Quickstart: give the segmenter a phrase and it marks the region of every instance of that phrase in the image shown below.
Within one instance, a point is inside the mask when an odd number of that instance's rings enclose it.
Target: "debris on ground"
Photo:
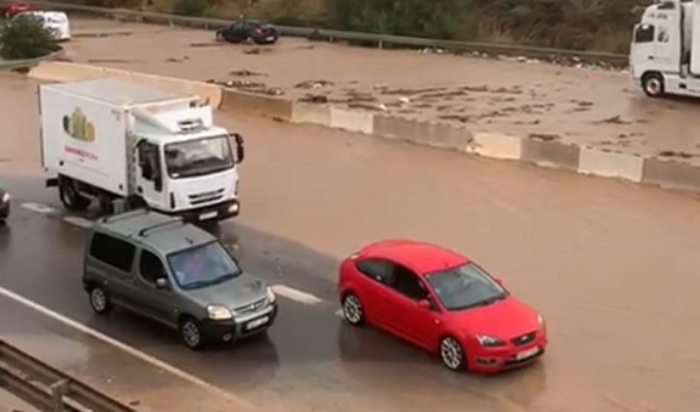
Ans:
[[[593,123],[602,124],[606,123],[609,124],[631,124],[631,122],[622,120],[620,115],[617,115],[612,117],[604,119],[600,121],[595,122]]]
[[[233,71],[229,72],[229,75],[234,76],[246,77],[255,76],[261,76],[265,75],[263,73],[253,72],[249,70],[245,69],[241,70]]]
[[[166,62],[179,63],[190,60],[188,56],[184,56],[180,58],[168,58],[164,61]]]
[[[689,159],[697,156],[697,155],[689,153],[682,151],[679,152],[671,150],[664,150],[659,152],[658,151],[658,155],[662,157],[676,157],[684,159]]]
[[[268,53],[272,52],[272,48],[256,48],[258,47],[246,50],[243,51],[244,54],[252,55],[256,55]]]
[[[532,133],[528,135],[529,140],[530,139],[536,140],[544,142],[550,142],[555,140],[560,139],[560,136],[556,134],[546,134],[536,133]]]
[[[143,63],[143,61],[141,60],[123,59],[90,59],[89,58],[88,63],[99,64],[120,64],[139,63]]]
[[[304,89],[315,89],[324,87],[328,86],[332,86],[336,83],[330,81],[322,80],[308,80],[296,84],[293,88]]]
[[[223,43],[219,43],[208,42],[204,43],[190,43],[189,46],[192,47],[220,47],[224,45]]]

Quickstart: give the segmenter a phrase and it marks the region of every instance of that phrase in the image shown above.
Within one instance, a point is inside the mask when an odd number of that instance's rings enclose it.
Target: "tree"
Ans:
[[[0,26],[0,56],[5,60],[28,59],[40,57],[61,49],[53,40],[53,34],[49,29],[44,26],[43,21],[32,16],[22,16],[20,15],[6,22]]]

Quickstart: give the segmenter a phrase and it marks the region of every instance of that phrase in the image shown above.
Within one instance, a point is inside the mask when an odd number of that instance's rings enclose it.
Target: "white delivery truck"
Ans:
[[[634,27],[630,58],[630,66],[633,77],[647,95],[654,97],[670,94],[700,97],[700,26],[695,29],[695,21],[700,25],[700,0],[656,0],[656,2],[646,8],[639,23]]]
[[[238,134],[230,135],[226,129],[214,125],[212,107],[198,104],[198,97],[168,93],[156,88],[112,79],[95,79],[68,83],[44,84],[39,86],[39,101],[42,163],[48,174],[47,187],[58,186],[61,200],[68,210],[85,210],[93,200],[97,200],[105,213],[112,213],[114,204],[125,204],[127,209],[147,206],[163,213],[182,216],[187,221],[215,221],[239,215],[238,183],[239,179],[237,166],[244,158],[243,138]],[[232,153],[230,137],[236,142],[236,156]]]

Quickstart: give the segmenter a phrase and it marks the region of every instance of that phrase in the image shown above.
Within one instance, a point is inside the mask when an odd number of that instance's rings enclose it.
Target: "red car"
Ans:
[[[523,365],[532,362],[544,353],[547,342],[547,329],[544,321],[538,312],[516,298],[503,286],[501,281],[493,277],[471,260],[454,252],[438,246],[409,240],[386,240],[369,245],[341,262],[337,287],[345,319],[356,327],[368,322],[439,356],[446,367],[454,371],[467,370],[489,373]]]
[[[4,18],[9,18],[21,12],[27,11],[31,10],[31,6],[26,3],[8,3],[0,5],[0,12]]]

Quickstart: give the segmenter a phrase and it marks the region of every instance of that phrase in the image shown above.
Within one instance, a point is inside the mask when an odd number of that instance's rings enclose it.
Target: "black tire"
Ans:
[[[443,365],[448,369],[454,372],[462,372],[466,370],[466,353],[457,339],[448,335],[441,338],[438,349],[438,354]]]
[[[654,98],[663,96],[665,93],[665,86],[663,78],[661,74],[657,72],[651,72],[645,74],[642,78],[642,88],[645,94],[650,97],[654,97]]]
[[[347,322],[353,326],[361,326],[365,324],[365,319],[364,308],[359,298],[353,292],[347,292],[343,297],[341,302],[342,308],[343,316]]]
[[[187,347],[192,350],[201,350],[205,345],[205,337],[200,323],[192,317],[186,316],[181,319],[179,323],[178,331],[181,339],[185,345]]]
[[[128,211],[145,208],[146,209],[148,208],[148,204],[141,196],[137,195],[129,195],[125,200],[125,207],[126,211]]]
[[[103,289],[98,286],[93,286],[89,291],[89,299],[90,305],[93,311],[97,314],[102,316],[106,315],[110,313],[113,307],[110,301],[107,293]]]
[[[90,200],[79,194],[72,179],[64,177],[59,178],[59,194],[61,201],[68,210],[73,211],[84,211],[90,206]]]

